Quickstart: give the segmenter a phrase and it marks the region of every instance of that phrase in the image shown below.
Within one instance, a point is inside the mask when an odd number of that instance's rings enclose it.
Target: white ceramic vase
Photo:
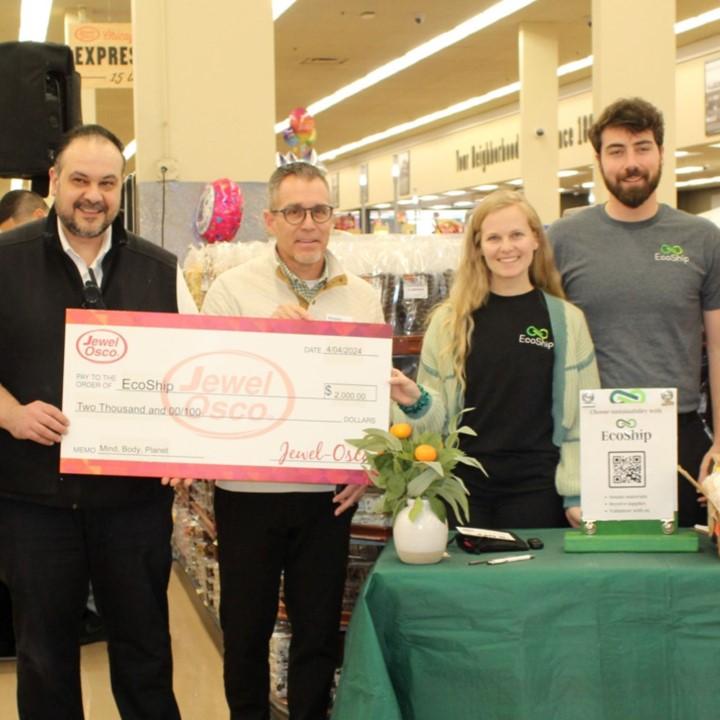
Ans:
[[[428,500],[422,499],[423,508],[419,516],[413,522],[409,517],[411,508],[416,500],[408,499],[405,508],[398,513],[393,526],[393,538],[396,552],[401,561],[411,564],[428,564],[440,562],[448,544],[448,522],[440,521],[431,509]]]

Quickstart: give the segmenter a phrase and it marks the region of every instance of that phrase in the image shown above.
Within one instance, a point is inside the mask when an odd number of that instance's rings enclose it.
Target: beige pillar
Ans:
[[[165,180],[206,181],[227,176],[237,181],[266,181],[274,166],[275,141],[274,34],[270,0],[247,2],[220,0],[198,4],[195,0],[133,0],[134,119],[137,144],[137,177],[139,182],[161,180],[161,167],[167,168]]]
[[[655,105],[663,112],[665,120],[664,161],[663,175],[658,191],[658,199],[672,206],[676,206],[675,173],[675,109],[676,41],[674,30],[676,11],[676,0],[592,0],[593,77],[593,112],[596,119],[605,107],[621,97],[639,96]],[[597,203],[608,197],[601,177],[596,170],[595,194]]]
[[[557,177],[559,152],[558,145],[558,44],[555,26],[549,23],[522,23],[519,32],[520,108],[520,162],[525,194],[530,203],[535,207],[543,223],[549,224],[559,217],[560,202]]]

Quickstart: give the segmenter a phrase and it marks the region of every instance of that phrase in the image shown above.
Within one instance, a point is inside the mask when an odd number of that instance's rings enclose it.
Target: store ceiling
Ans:
[[[275,23],[276,85],[276,120],[283,120],[294,107],[307,105],[491,6],[496,0],[299,0]],[[558,26],[560,65],[592,54],[590,21],[591,0],[537,0],[534,4],[373,87],[316,116],[318,152],[323,152],[518,80],[517,28],[520,22],[552,22]],[[130,0],[55,0],[47,40],[63,43],[65,12],[76,12],[81,5],[88,20],[100,22],[130,22]],[[133,138],[132,90],[97,90],[97,121],[112,128],[126,142]],[[17,39],[20,0],[0,0],[0,43]],[[720,175],[720,148],[694,148],[699,154],[677,164],[707,165],[707,176]],[[717,0],[677,0],[677,19],[683,19],[717,8]],[[710,37],[720,35],[720,21],[677,37],[679,47]],[[590,78],[587,70],[562,78],[562,84]],[[591,178],[585,167],[586,175],[562,180],[566,188]],[[443,127],[443,123],[423,128],[422,132]],[[287,150],[280,135],[277,149]],[[456,114],[449,123],[464,119]]]

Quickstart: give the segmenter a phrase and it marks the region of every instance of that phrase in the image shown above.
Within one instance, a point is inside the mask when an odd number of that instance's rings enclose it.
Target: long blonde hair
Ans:
[[[447,342],[440,350],[441,355],[450,355],[455,374],[464,390],[466,385],[465,364],[470,348],[474,325],[472,314],[476,309],[486,304],[490,293],[491,273],[481,252],[481,233],[483,222],[490,214],[508,207],[516,206],[522,210],[539,244],[529,269],[529,280],[534,287],[557,297],[564,298],[560,275],[555,265],[551,247],[538,214],[520,192],[499,189],[484,198],[473,212],[467,223],[461,259],[448,297],[434,312],[443,312],[443,329]]]

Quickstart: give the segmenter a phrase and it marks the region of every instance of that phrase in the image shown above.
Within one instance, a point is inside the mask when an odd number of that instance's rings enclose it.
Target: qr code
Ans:
[[[637,451],[635,452],[612,452],[608,453],[609,461],[609,487],[614,488],[641,488],[646,486],[645,463],[645,451]]]

